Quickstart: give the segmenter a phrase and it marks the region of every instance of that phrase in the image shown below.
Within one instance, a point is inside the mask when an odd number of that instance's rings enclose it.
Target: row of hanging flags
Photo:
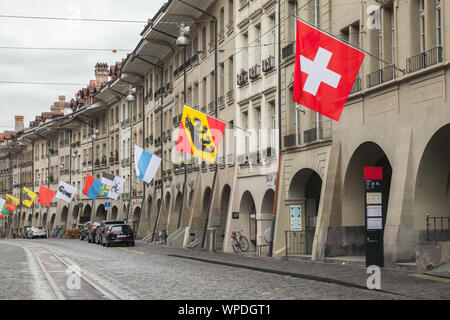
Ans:
[[[296,45],[293,100],[298,103],[334,120],[338,121],[342,112],[365,56],[364,52],[358,50],[302,21],[297,19]],[[184,153],[188,153],[214,164],[226,125],[226,123],[190,107],[184,106],[176,150]],[[102,179],[98,180],[87,173],[84,190],[84,194],[94,201],[99,195],[117,200],[124,186],[124,179],[104,171]],[[22,192],[23,198],[22,204],[30,208],[37,196],[38,202],[48,207],[54,198],[60,199],[70,203],[78,188],[61,181],[56,192],[41,185],[38,195],[25,187]],[[162,159],[136,145],[134,157],[136,177],[148,183],[153,180],[160,166]],[[6,195],[6,199],[0,199],[0,218],[14,211],[20,200],[10,195]]]

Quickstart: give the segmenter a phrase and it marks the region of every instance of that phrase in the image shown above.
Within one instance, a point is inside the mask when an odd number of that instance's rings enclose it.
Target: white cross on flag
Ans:
[[[294,89],[293,100],[298,103],[334,120],[338,121],[353,86],[354,82],[365,56],[364,53],[318,30],[297,19],[296,51],[295,62]]]

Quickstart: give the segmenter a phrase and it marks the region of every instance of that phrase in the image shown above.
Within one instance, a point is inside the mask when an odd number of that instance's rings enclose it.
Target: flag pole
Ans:
[[[367,51],[361,48],[356,46],[345,40],[341,39],[327,31],[318,27],[299,17],[294,14],[293,16],[298,20],[308,25],[313,28],[318,30],[341,42],[345,43],[345,44],[374,58],[384,63],[389,66],[391,66],[395,69],[398,70],[404,74],[407,72],[403,69],[398,68],[395,64],[390,63]]]

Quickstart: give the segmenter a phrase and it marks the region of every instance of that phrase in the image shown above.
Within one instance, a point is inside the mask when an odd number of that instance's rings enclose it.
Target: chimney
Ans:
[[[15,130],[16,132],[24,129],[24,116],[22,116],[16,115],[15,118]]]
[[[98,89],[104,84],[109,81],[108,80],[109,72],[109,68],[107,63],[97,63],[95,67],[96,87]]]
[[[59,97],[59,101],[60,105],[63,105],[65,103],[66,97],[67,96],[59,96],[58,99]]]

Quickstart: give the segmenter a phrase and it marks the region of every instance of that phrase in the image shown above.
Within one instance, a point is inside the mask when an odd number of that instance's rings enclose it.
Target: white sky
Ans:
[[[140,39],[140,34],[146,23],[81,22],[0,18],[0,46],[89,48],[134,49]],[[87,85],[90,79],[95,79],[94,69],[96,62],[105,62],[110,65],[126,57],[127,52],[83,51],[10,50],[0,49],[0,81],[51,82],[78,83]],[[154,16],[166,0],[71,0],[67,1],[47,0],[18,0],[12,1],[0,0],[0,15],[40,16],[47,17],[62,17],[94,19],[138,20],[146,21]],[[53,102],[58,101],[58,95],[65,95],[67,102],[82,86],[65,86],[6,84],[0,83],[0,132],[14,129],[14,115],[25,115],[25,127],[35,116],[49,110]]]

